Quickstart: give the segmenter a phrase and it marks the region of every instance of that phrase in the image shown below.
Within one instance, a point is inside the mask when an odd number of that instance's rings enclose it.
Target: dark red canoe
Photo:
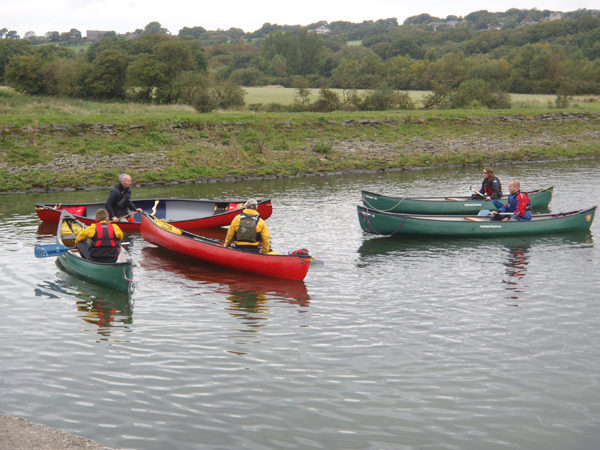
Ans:
[[[303,280],[309,270],[311,259],[310,255],[289,255],[257,254],[226,247],[219,241],[192,234],[186,231],[181,231],[182,235],[167,230],[156,223],[149,214],[144,213],[141,223],[141,235],[146,241],[171,252],[197,260],[242,271],[275,277],[297,280]]]
[[[136,206],[150,213],[158,200],[155,215],[158,219],[164,219],[170,224],[178,228],[186,230],[229,226],[234,217],[241,213],[245,201],[223,201],[180,199],[133,199]],[[58,223],[62,209],[66,210],[86,225],[91,225],[95,220],[95,214],[97,210],[105,207],[105,203],[35,203],[36,211],[39,217],[43,222]],[[120,222],[119,227],[125,232],[139,232],[142,215],[138,213],[132,216],[129,222]],[[264,221],[272,215],[272,204],[270,199],[258,199],[258,211]]]

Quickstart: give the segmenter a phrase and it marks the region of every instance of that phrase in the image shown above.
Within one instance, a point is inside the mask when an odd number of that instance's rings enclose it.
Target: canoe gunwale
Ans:
[[[363,190],[361,190],[361,201],[363,201],[365,195],[371,195],[388,199],[393,200],[405,201],[403,200],[421,201],[442,202],[449,201],[460,201],[483,200],[481,199],[474,199],[469,196],[455,196],[433,197],[410,197],[412,196],[397,197],[385,195]],[[528,196],[548,191],[549,192],[553,193],[554,186],[551,186],[547,188],[542,188],[530,191],[524,191]],[[371,207],[368,209],[376,209]],[[502,198],[504,199],[499,200],[506,200],[506,198]]]

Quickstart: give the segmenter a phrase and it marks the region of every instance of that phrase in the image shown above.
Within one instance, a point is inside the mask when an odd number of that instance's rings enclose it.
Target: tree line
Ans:
[[[413,16],[400,26],[394,18],[353,24],[338,22],[327,24],[334,31],[319,35],[308,27],[266,25],[252,34],[238,29],[208,31],[201,27],[185,27],[174,37],[157,22],[152,22],[130,39],[112,34],[92,44],[83,56],[77,56],[68,48],[50,44],[34,46],[28,39],[0,38],[0,81],[23,93],[105,100],[128,99],[166,104],[179,102],[190,104],[200,111],[244,106],[244,92],[240,86],[258,86],[274,84],[297,88],[300,100],[295,106],[309,108],[309,101],[300,94],[308,88],[322,88],[318,101],[311,107],[329,111],[336,103],[331,88],[342,88],[344,93],[336,102],[351,109],[370,109],[382,107],[412,108],[402,90],[425,90],[433,92],[423,106],[428,108],[461,107],[476,104],[488,107],[507,107],[505,92],[567,95],[582,94],[600,94],[600,19],[582,11],[568,19],[545,21],[529,26],[513,27],[521,11],[512,9],[500,16],[480,11],[455,20],[453,15],[443,20],[427,15]],[[545,11],[532,10],[522,17],[544,19]],[[347,36],[365,36],[361,45],[352,45]],[[483,28],[483,23],[496,24],[503,18],[504,28]],[[228,38],[207,43],[216,35],[224,35]],[[370,91],[362,98],[356,92],[362,88]]]

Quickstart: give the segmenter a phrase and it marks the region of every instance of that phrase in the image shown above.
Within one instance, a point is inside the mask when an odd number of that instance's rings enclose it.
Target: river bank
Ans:
[[[44,425],[31,422],[23,418],[17,418],[8,416],[0,415],[0,450],[113,450],[89,439],[85,438],[53,428]]]
[[[169,122],[98,123],[94,124],[64,123],[20,125],[8,124],[0,125],[2,133],[0,144],[0,192],[43,192],[102,189],[112,186],[120,173],[129,172],[137,186],[222,182],[363,172],[412,169],[426,167],[503,163],[595,157],[600,156],[600,114],[595,112],[545,112],[537,114],[492,115],[486,110],[477,115],[450,115],[446,112],[428,112],[422,116],[396,112],[386,117],[367,117],[362,113],[340,112],[325,116],[307,114],[285,115],[262,114],[181,118]]]

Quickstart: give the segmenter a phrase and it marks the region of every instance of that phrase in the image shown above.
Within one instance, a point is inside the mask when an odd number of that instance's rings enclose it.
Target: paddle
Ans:
[[[116,218],[116,220],[114,219],[111,221],[115,223],[121,221],[119,220],[125,219],[137,213],[135,211],[124,216]]]
[[[35,257],[39,258],[52,257],[56,257],[61,255],[68,251],[71,248],[61,244],[47,244],[43,245],[39,245],[35,246],[34,251]]]
[[[43,245],[38,245],[34,247],[34,251],[35,257],[40,258],[53,257],[57,257],[65,253],[74,247],[68,247],[64,245],[60,244],[45,244]],[[120,245],[125,246],[131,243],[125,242]]]
[[[154,205],[152,209],[152,216],[155,216],[156,214],[156,210],[158,203],[159,205],[159,200],[156,200]]]

